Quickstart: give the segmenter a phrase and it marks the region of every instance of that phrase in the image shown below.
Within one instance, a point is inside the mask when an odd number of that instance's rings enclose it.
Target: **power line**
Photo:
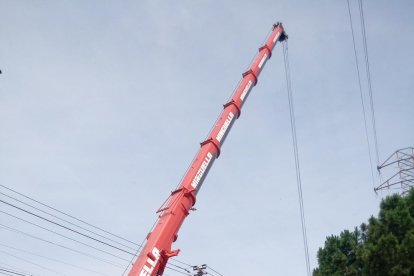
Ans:
[[[24,250],[5,245],[0,243],[0,246],[4,246],[30,254],[43,258],[58,262],[78,268],[103,275],[107,275],[85,268],[84,268],[71,264],[34,253]],[[75,251],[73,249],[46,240],[18,230],[4,225],[0,224],[0,227],[7,230],[28,236],[32,238],[36,239],[62,247],[71,251]],[[10,214],[6,212],[0,210],[1,213],[4,213],[18,219],[39,227],[45,230],[50,231],[56,234],[60,235],[60,234],[50,230],[38,225],[17,217]],[[170,265],[183,270],[189,272],[186,268],[170,263]],[[192,266],[184,262],[174,259],[170,260],[189,266]],[[90,256],[94,256],[77,250],[75,252],[83,255],[87,254]],[[118,256],[111,254],[113,256],[119,258],[123,260],[129,261]],[[170,269],[181,273],[183,273],[177,270],[167,266]],[[98,257],[96,257],[102,261],[104,260]],[[110,262],[109,264],[116,265]],[[81,242],[83,244],[88,246],[88,245]],[[66,237],[71,240],[73,239]],[[92,247],[93,248],[99,250],[99,249]],[[111,253],[105,252],[109,254]],[[128,253],[131,254],[133,253]]]
[[[22,261],[33,265],[43,269],[54,273],[57,274],[65,276],[69,276],[62,273],[39,264],[28,260],[10,253],[2,250],[0,250],[0,252],[4,254],[12,257]]]
[[[190,276],[193,276],[191,274],[184,272],[178,270],[170,267],[168,266],[166,266],[166,268],[179,273],[182,274]]]
[[[193,265],[191,265],[182,261],[172,258],[171,258],[168,260],[174,261],[181,264],[185,265],[189,267],[193,267]]]
[[[48,219],[36,214],[19,207],[13,204],[7,202],[0,199],[0,202],[4,204],[8,205],[21,211],[31,215],[48,222],[58,226],[75,233],[95,241],[100,243],[106,245],[123,252],[131,254],[130,252],[118,247],[98,239],[85,234],[66,226]]]
[[[10,274],[14,275],[26,276],[28,274],[24,274],[17,272],[12,271],[5,269],[4,269],[0,267],[0,271],[2,272],[11,273],[9,274],[7,275],[11,275]]]
[[[0,246],[5,247],[10,249],[28,254],[35,256],[55,262],[67,265],[81,270],[90,272],[101,275],[110,276],[110,275],[96,271],[86,268],[79,266],[63,261],[48,257],[29,251],[10,246],[0,243]]]
[[[116,241],[112,239],[85,228],[69,221],[61,218],[57,216],[45,211],[38,208],[32,205],[22,201],[16,198],[1,192],[0,193],[1,194],[18,202],[24,205],[32,208],[40,212],[48,215],[62,221],[67,223],[71,225],[100,237],[108,240],[114,243],[125,247],[130,249],[135,250],[135,248],[133,248],[122,243]]]
[[[15,274],[17,275],[21,275],[26,276],[27,274],[23,272],[18,271],[7,267],[0,266],[0,271],[3,271]]]
[[[374,175],[372,158],[371,149],[369,138],[367,122],[366,115],[366,111],[363,94],[362,89],[361,79],[357,53],[356,46],[353,23],[352,18],[350,5],[349,0],[347,0],[347,4],[350,23],[351,32],[352,36],[354,53],[356,65],[358,82],[363,115],[365,131],[366,140],[368,149],[369,161],[373,188],[375,188],[375,180]]]
[[[40,237],[33,235],[30,234],[11,227],[5,226],[7,225],[0,224],[0,228],[6,229],[7,230],[11,232],[17,233],[31,238],[42,241],[46,243],[54,245],[62,248],[76,253],[82,255],[92,258],[111,265],[122,268],[122,267],[124,267],[119,264],[100,257],[75,249],[72,248],[58,243],[50,241]]]
[[[288,53],[288,44],[286,39],[285,42],[282,42],[283,48],[284,61],[286,80],[288,96],[290,116],[291,129],[293,145],[294,153],[295,164],[296,176],[298,192],[298,197],[300,209],[300,214],[301,220],[303,241],[304,247],[307,272],[308,276],[312,275],[310,269],[309,252],[307,238],[306,226],[304,206],[303,199],[302,185],[300,171],[300,167],[297,138],[295,118],[293,100],[291,83],[290,70],[289,60]]]
[[[96,247],[90,245],[78,240],[72,238],[54,231],[42,226],[32,222],[26,220],[22,218],[18,217],[6,212],[0,210],[0,213],[2,213],[19,220],[31,225],[32,225],[44,230],[57,235],[63,237],[72,241],[83,245],[96,250],[98,251],[112,256],[125,261],[129,261],[128,260],[117,255],[113,254],[109,252]],[[128,253],[131,254],[132,256],[132,253]]]
[[[132,266],[133,261],[140,251],[140,249],[144,249],[143,248],[144,243],[147,238],[145,237],[142,241],[140,245],[137,249],[135,253],[132,257],[131,259],[125,268],[122,274],[122,276],[124,276],[124,275],[127,271],[130,266],[131,264]],[[150,232],[151,232],[158,221],[158,219],[157,218],[151,228]]]
[[[127,270],[132,261],[137,255],[142,247],[145,240],[145,238],[140,245],[136,243],[130,241],[117,235],[111,233],[103,229],[86,222],[75,217],[50,206],[32,198],[17,191],[5,186],[0,184],[0,186],[12,192],[46,207],[64,215],[86,224],[94,228],[102,231],[111,235],[138,246],[136,253],[132,253],[125,250],[121,249],[123,252],[134,256],[130,261],[124,272]],[[54,215],[50,213],[40,209],[34,206],[9,195],[0,192],[2,195],[12,199],[24,205],[32,208],[43,213],[65,222],[96,235],[128,248],[136,250],[134,248],[130,247],[118,242],[114,240],[78,225]],[[100,249],[82,242],[76,240],[46,228],[13,215],[3,211],[0,211],[1,212],[8,215],[45,230],[79,243],[102,252],[113,256],[125,261],[128,261],[123,258]],[[0,200],[4,204],[6,204],[19,210],[58,226],[71,231],[84,236],[86,235],[71,228],[70,228],[31,212],[26,209],[17,206],[5,201]],[[171,261],[191,266],[187,263],[176,259],[171,259]],[[115,247],[100,240],[99,242],[111,247]],[[95,242],[99,240],[91,237]],[[158,220],[157,219],[152,227],[153,228]]]
[[[4,268],[25,274],[27,274],[31,276],[39,276],[35,274],[34,273],[23,270],[18,267],[5,263],[1,261],[0,262],[0,266],[1,264],[3,268]],[[17,268],[19,269],[14,269]]]
[[[183,270],[189,273],[191,272],[187,269],[177,265],[173,264],[170,263],[170,265],[174,266],[175,267]]]
[[[21,196],[34,202],[50,209],[61,214],[73,219],[77,221],[85,224],[91,227],[101,231],[112,236],[122,240],[130,243],[134,245],[139,246],[139,244],[135,242],[129,240],[125,238],[110,232],[99,227],[91,224],[85,221],[75,217],[74,216],[67,213],[59,210],[47,204],[41,202],[28,196],[21,193],[15,190],[0,184],[0,186],[12,192]]]
[[[361,27],[363,40],[363,44],[365,60],[365,64],[368,86],[370,105],[371,117],[373,132],[375,149],[377,165],[378,166],[380,162],[379,155],[379,151],[377,135],[375,115],[373,97],[371,78],[369,58],[368,51],[366,34],[364,14],[362,0],[358,0],[359,5],[360,17]]]
[[[208,268],[220,276],[225,276],[223,275],[214,269],[210,266],[207,265],[207,269]]]
[[[6,272],[4,272],[0,270],[0,274],[2,275],[11,276],[15,276],[15,274],[11,274]]]

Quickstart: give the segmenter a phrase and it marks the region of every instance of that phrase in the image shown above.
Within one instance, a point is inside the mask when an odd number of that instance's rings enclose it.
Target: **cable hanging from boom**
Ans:
[[[373,132],[375,150],[376,156],[377,165],[378,167],[380,162],[379,155],[379,151],[377,135],[375,115],[373,96],[371,79],[370,66],[369,62],[367,42],[365,25],[365,21],[363,7],[362,0],[358,0],[359,6],[360,18],[362,34],[363,39],[363,43],[365,62],[366,75],[367,75],[368,88],[370,104],[370,109],[371,117]]]
[[[299,157],[297,141],[296,128],[294,109],[292,92],[289,61],[288,52],[288,43],[286,39],[282,44],[283,48],[284,63],[286,79],[289,106],[291,129],[294,155],[295,163],[296,176],[298,192],[298,198],[299,202],[302,232],[305,255],[307,274],[309,276],[311,275],[308,244],[307,237],[305,216],[301,178]]]
[[[368,125],[366,115],[366,110],[363,93],[361,77],[356,46],[355,35],[351,11],[350,4],[349,0],[347,0],[347,5],[351,31],[352,37],[354,54],[357,73],[358,84],[360,96],[363,115],[365,131],[366,140],[367,144],[369,158],[369,162],[372,182],[373,189],[375,189],[375,181],[373,165],[370,140],[369,137]],[[377,145],[375,142],[376,147],[377,157],[378,159],[378,150]],[[373,101],[371,100],[372,105],[370,110],[373,110]],[[374,118],[373,112],[371,114],[372,118]],[[374,136],[376,140],[376,131]],[[373,120],[373,125],[375,125],[374,122]],[[374,129],[375,131],[375,126]]]

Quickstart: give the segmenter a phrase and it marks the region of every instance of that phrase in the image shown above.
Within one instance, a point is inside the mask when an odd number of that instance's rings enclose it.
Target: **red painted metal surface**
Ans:
[[[201,143],[201,147],[187,172],[179,185],[177,190],[173,191],[168,199],[158,211],[159,218],[151,233],[148,234],[146,243],[128,275],[131,276],[157,276],[162,275],[167,264],[168,258],[178,255],[179,250],[172,250],[172,245],[178,237],[178,232],[182,224],[196,201],[196,196],[206,176],[214,161],[220,154],[221,145],[223,144],[226,137],[234,122],[240,115],[241,109],[249,94],[253,86],[255,86],[260,73],[266,62],[271,56],[274,47],[278,41],[282,41],[287,38],[282,25],[279,23],[274,25],[271,33],[255,58],[248,71],[243,74],[243,78],[235,90],[229,102],[224,105],[224,109],[216,123],[205,141]]]

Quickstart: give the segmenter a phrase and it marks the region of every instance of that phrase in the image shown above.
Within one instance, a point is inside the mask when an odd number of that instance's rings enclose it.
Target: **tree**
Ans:
[[[401,276],[406,275],[414,275],[414,189],[411,189],[406,196],[394,195],[385,198],[381,203],[378,218],[372,217],[368,220],[368,224],[362,223],[360,227],[356,227],[353,231],[344,230],[339,236],[333,235],[327,237],[323,248],[319,249],[317,255],[319,265],[313,272],[314,276],[359,275],[363,276],[368,275],[388,276],[389,275]]]

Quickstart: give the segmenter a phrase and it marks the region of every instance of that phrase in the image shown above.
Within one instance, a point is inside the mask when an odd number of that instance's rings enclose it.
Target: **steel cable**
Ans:
[[[376,123],[374,106],[372,86],[369,59],[367,43],[365,23],[362,0],[358,0],[359,6],[360,18],[363,41],[363,44],[365,60],[365,64],[368,86],[370,105],[371,118],[373,131],[375,151],[376,155],[377,166],[378,166],[380,162],[379,155],[379,149],[377,136]]]
[[[371,174],[372,184],[373,188],[375,188],[375,179],[374,175],[372,158],[371,147],[369,137],[367,121],[366,115],[366,111],[363,94],[362,89],[361,79],[357,53],[356,46],[353,23],[352,22],[352,18],[349,0],[347,0],[347,4],[350,23],[351,32],[353,41],[353,45],[355,60],[357,72],[357,76],[359,88],[361,103],[363,115],[365,131],[366,140],[368,149],[369,161]]]
[[[305,252],[305,256],[307,272],[308,276],[311,275],[308,244],[307,237],[305,215],[303,197],[302,184],[301,179],[299,158],[295,118],[293,100],[291,82],[290,69],[288,53],[288,44],[286,39],[284,42],[282,42],[283,47],[284,63],[286,79],[289,107],[292,138],[293,144],[295,164],[296,176],[298,192],[298,197],[300,209],[300,213],[302,229],[303,243]]]

